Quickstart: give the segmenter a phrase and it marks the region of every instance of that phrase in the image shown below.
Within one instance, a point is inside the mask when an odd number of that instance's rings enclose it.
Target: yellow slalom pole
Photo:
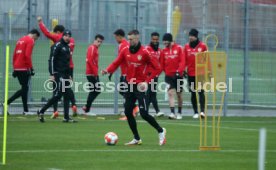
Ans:
[[[5,93],[4,110],[4,120],[3,141],[3,149],[2,164],[5,165],[6,163],[6,150],[7,134],[7,113],[8,105],[7,107],[8,95],[8,88],[9,72],[9,46],[6,46],[6,68],[5,72],[6,70],[5,79]]]

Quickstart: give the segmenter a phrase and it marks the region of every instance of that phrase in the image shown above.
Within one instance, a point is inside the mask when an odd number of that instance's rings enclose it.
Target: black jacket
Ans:
[[[50,56],[49,61],[49,69],[50,75],[53,75],[58,73],[61,74],[66,74],[66,75],[70,73],[70,49],[68,43],[66,43],[61,37],[61,40],[53,45],[51,48]]]

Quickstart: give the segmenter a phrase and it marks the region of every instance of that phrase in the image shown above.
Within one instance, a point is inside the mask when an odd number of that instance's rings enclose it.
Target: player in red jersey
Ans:
[[[102,43],[103,43],[104,37],[103,35],[97,34],[95,37],[93,44],[90,45],[87,50],[86,61],[86,74],[88,82],[91,83],[91,86],[89,94],[87,98],[87,102],[83,109],[86,115],[87,114],[88,114],[90,110],[92,103],[100,93],[100,88],[98,72],[99,50],[98,52],[98,50]],[[92,114],[95,115],[95,114],[96,113]]]
[[[8,105],[9,105],[20,96],[22,99],[23,106],[24,110],[23,111],[23,115],[28,114],[32,114],[30,113],[29,113],[27,101],[28,97],[29,83],[31,76],[34,76],[34,71],[32,63],[32,53],[35,42],[39,37],[40,35],[39,31],[35,29],[33,29],[26,35],[22,37],[17,41],[13,56],[13,78],[17,77],[19,82],[21,86],[21,89],[19,90],[12,96],[8,99]]]
[[[169,100],[169,104],[171,112],[169,116],[169,119],[182,119],[182,104],[183,100],[182,93],[183,77],[183,73],[185,66],[185,59],[183,55],[183,51],[182,47],[174,42],[173,43],[173,38],[171,34],[170,33],[166,33],[163,37],[163,42],[165,47],[162,54],[161,59],[161,64],[163,69],[165,73],[165,81],[168,85],[169,86],[168,91]],[[176,92],[178,103],[178,111],[179,112],[175,113],[174,103],[175,105],[175,94]]]
[[[102,74],[113,73],[123,62],[127,62],[127,73],[126,78],[128,85],[128,90],[125,95],[126,101],[125,106],[125,112],[129,126],[134,136],[133,140],[124,145],[138,145],[143,144],[138,132],[136,121],[132,113],[135,103],[138,100],[141,117],[145,120],[152,126],[156,129],[159,134],[159,145],[164,145],[166,142],[166,129],[161,127],[152,116],[148,114],[147,99],[147,86],[150,81],[155,77],[160,74],[161,70],[159,65],[156,61],[152,59],[151,55],[141,44],[139,40],[139,33],[136,29],[128,33],[128,39],[130,43],[129,49],[124,49],[119,55],[107,68],[107,69],[102,71]],[[147,67],[150,63],[154,69],[151,75],[147,77]]]
[[[150,43],[146,48],[151,54],[153,60],[156,60],[160,65],[161,59],[161,55],[162,51],[159,47],[159,37],[160,37],[159,33],[155,32],[154,31],[151,35],[151,41]],[[156,112],[156,116],[158,116],[159,117],[164,115],[164,113],[162,112],[160,112],[160,110],[158,106],[157,95],[157,89],[158,77],[157,75],[154,79],[153,83],[151,83],[149,84],[148,93],[149,98],[148,103],[149,101],[148,106],[149,106],[151,102]],[[150,76],[154,69],[150,64],[147,71],[149,75]]]
[[[189,33],[189,43],[185,44],[184,47],[184,54],[186,62],[188,78],[191,95],[191,100],[194,112],[193,118],[198,118],[199,116],[197,105],[196,93],[195,90],[195,73],[195,59],[196,53],[201,52],[207,51],[207,47],[204,43],[199,40],[198,35],[198,31],[195,29],[191,29]],[[205,117],[204,108],[205,110],[205,97],[204,92],[202,89],[199,93],[198,91],[199,96],[200,110],[200,116]]]
[[[118,56],[122,50],[126,48],[129,48],[129,43],[125,38],[125,34],[124,30],[120,29],[119,29],[114,32],[114,37],[118,44],[119,44],[118,51]],[[126,81],[127,67],[127,63],[123,62],[120,66],[121,71],[120,82],[121,83],[127,83]],[[122,85],[120,91],[119,89],[119,93],[123,96],[124,100],[125,100],[125,90]],[[136,105],[133,110],[133,115],[136,116],[139,111],[139,107]],[[124,116],[120,118],[118,119],[120,120],[126,120],[127,118],[128,117]],[[123,115],[125,115],[124,111],[123,110]],[[125,101],[123,102],[125,103]]]

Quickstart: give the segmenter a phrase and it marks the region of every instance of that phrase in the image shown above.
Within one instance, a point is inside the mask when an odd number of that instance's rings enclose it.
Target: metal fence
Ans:
[[[0,43],[1,83],[0,87],[1,99],[3,99],[4,63],[4,46],[9,43],[12,52],[17,39],[24,35],[32,28],[38,28],[36,17],[41,15],[47,27],[51,28],[51,19],[58,19],[59,23],[72,30],[76,43],[75,51],[73,57],[75,65],[75,81],[86,81],[84,65],[87,45],[92,42],[95,34],[100,33],[105,36],[105,44],[100,51],[100,69],[105,68],[116,56],[117,45],[114,40],[113,33],[117,28],[122,28],[127,31],[136,28],[141,32],[141,40],[143,44],[148,44],[150,39],[150,33],[157,30],[161,35],[168,31],[178,32],[174,38],[178,44],[184,45],[188,40],[188,32],[190,28],[197,28],[200,32],[201,41],[209,34],[216,34],[219,39],[219,46],[217,50],[225,50],[228,55],[228,77],[233,79],[233,91],[228,93],[225,101],[227,106],[244,107],[254,106],[259,107],[275,107],[276,89],[276,73],[273,68],[276,63],[275,45],[276,41],[276,2],[267,0],[58,0],[0,0]],[[47,63],[49,52],[49,41],[42,35],[36,44],[33,53],[33,60],[36,73],[32,80],[30,103],[40,103],[52,95],[44,91],[43,86],[44,81],[48,78]],[[102,93],[96,101],[96,106],[109,107],[122,103],[122,99],[116,100],[117,93]],[[88,96],[85,92],[81,91],[76,94],[78,103],[83,104]],[[16,79],[10,78],[10,95],[19,87]],[[162,106],[168,106],[163,93],[159,93],[158,97]],[[190,105],[190,93],[183,93],[185,105]],[[107,82],[107,77],[101,77],[102,81]],[[209,49],[212,50],[212,42],[209,42]],[[162,81],[164,75],[160,75]]]

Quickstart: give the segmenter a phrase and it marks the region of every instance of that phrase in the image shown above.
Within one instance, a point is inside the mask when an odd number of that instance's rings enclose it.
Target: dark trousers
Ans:
[[[150,83],[148,87],[148,108],[150,105],[151,102],[157,114],[160,111],[158,106],[157,95],[157,89],[158,77],[157,77],[155,78],[154,79],[154,84],[152,84]]]
[[[69,91],[69,95],[70,101],[72,106],[76,105],[76,101],[75,96],[73,90],[69,90],[68,93]],[[58,101],[53,104],[53,108],[54,112],[58,111]],[[69,77],[70,75],[73,80],[73,68],[70,68]],[[53,89],[56,89],[56,85],[57,84],[53,83]],[[56,93],[56,91],[53,91],[53,97]]]
[[[195,114],[198,113],[197,101],[195,89],[196,89],[196,84],[195,77],[193,76],[189,76],[188,78],[190,91],[191,93],[191,100],[193,108]],[[204,90],[202,89],[198,92],[199,98],[200,108],[201,112],[204,112],[205,110],[205,97]]]
[[[46,103],[40,111],[40,113],[44,114],[45,111],[51,106],[55,103],[57,103],[60,98],[63,97],[64,99],[64,117],[65,119],[69,119],[69,109],[70,93],[73,93],[71,88],[67,87],[66,89],[64,86],[69,86],[69,84],[70,84],[68,80],[70,79],[69,75],[59,74],[55,74],[54,76],[56,85],[57,87],[55,91],[55,93],[51,99]]]
[[[93,102],[100,93],[100,85],[98,84],[99,82],[99,77],[97,76],[87,76],[87,79],[90,84],[91,82],[90,87],[89,91],[90,90],[87,100],[85,113],[86,112],[89,112],[92,104]]]
[[[125,103],[125,112],[129,126],[133,134],[135,139],[139,140],[140,138],[139,133],[138,135],[137,125],[136,121],[132,113],[133,109],[135,107],[135,103],[138,99],[140,113],[141,117],[145,120],[159,132],[159,133],[163,131],[159,124],[156,121],[152,116],[148,114],[148,106],[147,108],[148,102],[148,98],[147,93],[143,92],[139,92],[137,89],[137,85],[133,85],[133,89],[129,88],[127,93],[125,95],[126,102]],[[134,91],[129,91],[132,90]]]
[[[28,106],[27,102],[28,98],[28,92],[29,88],[30,76],[29,71],[15,71],[15,73],[14,73],[18,79],[19,82],[21,86],[21,89],[19,90],[12,96],[8,99],[8,105],[12,103],[15,100],[20,97],[22,98],[23,108],[24,108],[24,112],[28,112]]]

